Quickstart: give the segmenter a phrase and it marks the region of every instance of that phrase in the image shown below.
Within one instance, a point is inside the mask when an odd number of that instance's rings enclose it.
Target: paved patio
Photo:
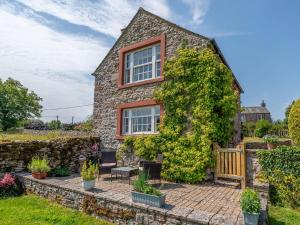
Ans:
[[[142,223],[127,223],[130,224],[212,224],[218,225],[225,224],[231,225],[238,224],[243,224],[243,217],[239,205],[239,197],[241,190],[210,183],[205,183],[197,185],[191,185],[174,183],[162,181],[161,191],[167,194],[165,207],[161,209],[140,204],[132,203],[130,193],[132,186],[125,180],[116,180],[110,181],[110,176],[102,176],[96,183],[96,187],[90,191],[84,191],[81,186],[81,179],[79,175],[75,174],[71,176],[59,178],[55,177],[51,177],[44,180],[37,180],[28,174],[19,174],[25,181],[25,186],[32,191],[42,196],[50,198],[49,192],[45,186],[60,188],[65,191],[66,190],[92,195],[96,197],[104,197],[113,200],[111,202],[118,201],[131,207],[136,207],[140,209],[150,210],[161,213],[166,217],[171,217],[181,221],[184,220],[184,223],[173,223],[167,222],[157,223],[157,221],[151,222],[145,222],[145,218]],[[120,224],[121,222],[110,220]],[[69,193],[67,200],[70,201]],[[49,191],[58,193],[58,191]],[[72,203],[69,207],[73,207]],[[26,179],[28,181],[26,185]]]

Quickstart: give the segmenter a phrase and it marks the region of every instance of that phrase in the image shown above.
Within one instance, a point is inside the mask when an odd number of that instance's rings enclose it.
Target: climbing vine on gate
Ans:
[[[155,135],[132,137],[127,137],[120,149],[120,153],[128,151],[133,149],[135,154],[139,156],[150,160],[154,160],[158,153],[163,153],[164,157],[162,175],[166,179],[181,182],[193,183],[198,182],[204,179],[206,175],[206,168],[212,165],[213,161],[211,146],[214,141],[222,144],[226,144],[232,136],[233,126],[233,119],[237,111],[238,94],[233,88],[233,77],[230,70],[223,64],[216,53],[212,50],[207,48],[202,51],[190,48],[183,48],[178,50],[174,57],[166,61],[164,68],[164,73],[165,81],[155,90],[154,95],[156,100],[163,103],[164,107],[164,114],[159,134]]]

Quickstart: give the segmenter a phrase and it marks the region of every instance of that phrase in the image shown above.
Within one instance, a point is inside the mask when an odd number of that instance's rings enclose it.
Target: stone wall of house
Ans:
[[[184,40],[189,46],[201,49],[208,46],[211,40],[189,31],[179,28],[175,25],[170,25],[170,23],[144,11],[141,9],[128,26],[114,46],[95,72],[94,107],[93,117],[94,119],[94,131],[97,136],[100,136],[102,149],[109,150],[117,150],[121,142],[122,141],[116,139],[117,115],[117,106],[124,103],[139,101],[149,99],[153,99],[153,91],[160,84],[157,83],[121,89],[117,89],[117,83],[119,68],[119,52],[120,48],[148,39],[162,34],[163,32],[166,36],[166,58],[172,57]],[[240,136],[239,131],[236,135]],[[236,125],[239,126],[238,122]]]
[[[55,140],[41,141],[15,141],[3,143],[0,143],[0,171],[21,171],[26,169],[28,164],[31,160],[33,156],[37,155],[41,156],[45,156],[49,159],[51,168],[53,168],[60,165],[69,166],[73,172],[77,171],[79,166],[79,156],[82,155],[89,157],[93,154],[91,147],[94,143],[99,142],[99,138],[93,137],[76,137],[74,138],[63,138]]]

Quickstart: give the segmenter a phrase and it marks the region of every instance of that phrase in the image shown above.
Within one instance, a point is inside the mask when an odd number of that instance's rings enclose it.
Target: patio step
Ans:
[[[219,179],[215,180],[216,185],[217,184],[226,186],[234,188],[240,188],[240,182],[234,181],[224,180]]]

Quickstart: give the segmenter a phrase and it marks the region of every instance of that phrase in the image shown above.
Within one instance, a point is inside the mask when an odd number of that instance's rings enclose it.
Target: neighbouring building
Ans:
[[[263,120],[261,119],[267,120],[271,122],[272,120],[270,111],[267,109],[266,104],[263,100],[260,106],[247,107],[243,107],[242,109],[241,116],[241,120],[243,123],[246,122],[256,122],[259,120]]]
[[[93,74],[95,76],[94,99],[94,110],[93,114],[94,124],[94,132],[100,137],[102,145],[101,148],[108,151],[117,150],[124,137],[128,135],[151,134],[156,133],[163,110],[163,105],[156,102],[153,98],[153,90],[164,81],[163,67],[164,61],[168,58],[173,56],[178,48],[185,42],[189,46],[201,49],[211,45],[219,55],[224,64],[228,65],[218,46],[214,40],[190,31],[157,16],[141,8],[140,8],[129,24],[122,32],[120,36]],[[235,131],[233,139],[233,143],[239,143],[241,135],[241,128],[240,113],[238,113],[235,119]],[[236,78],[234,77],[233,88],[242,93],[243,91]]]

